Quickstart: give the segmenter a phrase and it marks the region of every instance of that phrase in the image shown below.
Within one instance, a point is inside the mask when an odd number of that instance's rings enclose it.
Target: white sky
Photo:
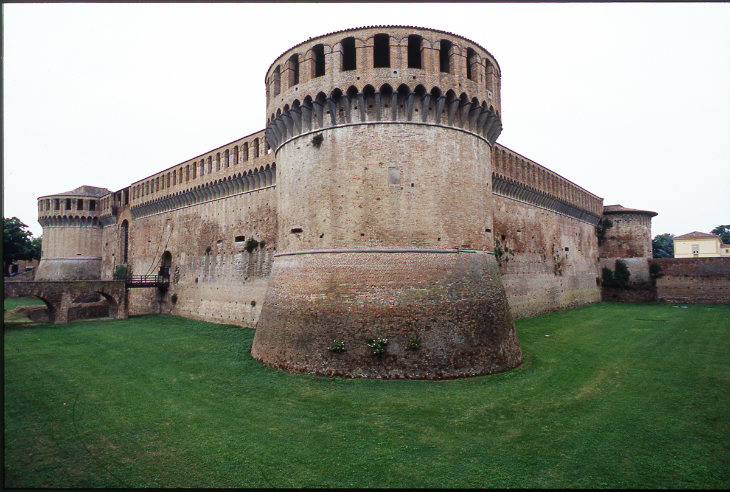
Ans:
[[[265,72],[275,57],[301,41],[337,30],[372,25],[412,25],[454,32],[478,43],[494,54],[502,70],[502,113],[504,130],[497,141],[604,198],[604,203],[656,211],[651,235],[669,232],[677,235],[730,223],[730,4],[675,3],[619,4],[439,4],[337,3],[245,4],[3,4],[3,204],[5,217],[18,216],[39,237],[43,231],[37,221],[36,197],[90,185],[117,190],[151,174],[265,127]]]

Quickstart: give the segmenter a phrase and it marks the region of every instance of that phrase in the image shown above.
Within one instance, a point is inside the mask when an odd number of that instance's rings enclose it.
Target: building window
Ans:
[[[389,34],[378,34],[374,36],[373,52],[374,68],[385,68],[390,67],[390,59]]]
[[[254,158],[258,158],[259,156],[259,141],[257,137],[255,140],[254,138],[254,143],[253,156]]]
[[[289,65],[289,86],[291,87],[299,83],[299,65],[298,54],[295,54],[290,57],[288,61]]]
[[[77,202],[77,210],[83,210],[83,199],[78,199]]]
[[[249,159],[249,146],[248,142],[245,142],[243,145],[243,161],[248,161]]]
[[[234,165],[238,164],[239,156],[239,148],[238,146],[234,146],[233,157],[233,163]]]
[[[356,58],[355,41],[354,37],[349,37],[341,40],[342,52],[342,71],[352,70],[356,69]]]
[[[408,38],[408,68],[413,68],[418,69],[422,68],[421,51],[422,37],[418,35],[410,35]]]
[[[314,77],[324,76],[325,72],[325,68],[324,47],[321,43],[312,48],[312,60]]]
[[[476,74],[475,69],[477,61],[476,60],[476,52],[471,48],[467,48],[466,70],[467,78],[470,79],[474,79]]]
[[[451,41],[445,40],[440,40],[440,72],[450,73],[450,53],[452,45]]]
[[[280,66],[277,66],[274,71],[272,76],[273,94],[275,96],[279,95],[280,91]]]

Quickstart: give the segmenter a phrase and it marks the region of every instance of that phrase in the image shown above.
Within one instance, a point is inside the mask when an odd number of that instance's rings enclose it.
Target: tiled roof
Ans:
[[[713,234],[695,231],[689,233],[674,237],[674,239],[687,239],[708,238],[719,238],[719,236]]]
[[[49,195],[46,196],[75,196],[100,197],[104,196],[110,193],[109,189],[91,186],[84,185],[70,191]]]
[[[608,205],[603,207],[603,213],[632,213],[647,214],[651,216],[655,216],[659,214],[656,212],[644,210],[623,207],[621,204],[616,204],[614,205]]]

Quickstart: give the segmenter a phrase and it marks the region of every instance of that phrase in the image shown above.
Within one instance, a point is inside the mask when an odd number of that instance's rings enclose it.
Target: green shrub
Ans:
[[[614,272],[614,281],[618,287],[626,287],[629,285],[630,273],[625,263],[621,260],[616,260]]]
[[[321,145],[323,141],[323,137],[322,134],[316,134],[312,139],[312,143],[315,148],[319,148]]]
[[[113,276],[114,280],[126,280],[131,274],[131,269],[126,265],[118,265],[115,269]]]
[[[343,341],[337,339],[333,339],[328,348],[328,350],[332,352],[339,353],[344,352],[346,349],[344,341]]]
[[[250,253],[254,250],[259,246],[259,242],[252,238],[250,238],[246,240],[245,247],[246,251]]]
[[[370,347],[371,351],[374,356],[380,357],[385,354],[386,347],[388,343],[388,338],[383,338],[378,337],[374,338],[370,338],[366,339],[366,343],[368,347]]]

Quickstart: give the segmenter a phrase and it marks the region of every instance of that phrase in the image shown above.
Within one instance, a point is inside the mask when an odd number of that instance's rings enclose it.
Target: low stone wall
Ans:
[[[678,303],[707,304],[730,304],[730,258],[668,258],[656,259],[652,261],[660,266],[662,276],[656,280],[657,300],[665,302]]]
[[[657,287],[650,282],[634,283],[627,288],[615,287],[610,287],[603,285],[601,288],[601,300],[611,302],[636,303],[657,302]]]

